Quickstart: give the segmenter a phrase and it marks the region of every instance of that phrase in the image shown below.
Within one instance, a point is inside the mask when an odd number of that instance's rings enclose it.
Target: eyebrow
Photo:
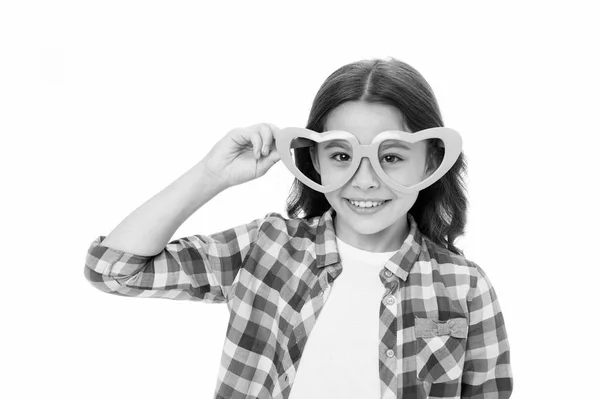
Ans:
[[[408,145],[398,142],[399,143],[394,143],[382,144],[379,148],[382,150],[384,150],[391,147],[398,147],[403,148],[407,150],[411,150],[411,149]]]
[[[338,140],[334,140],[329,142],[328,142],[324,148],[325,149],[327,149],[333,147],[338,147],[349,148],[349,146],[345,144],[347,142]],[[386,144],[382,144],[379,148],[380,150],[384,150],[389,148],[392,147],[396,147],[403,148],[407,150],[411,150],[412,149],[408,146],[404,144],[400,143],[388,143]]]
[[[346,144],[348,142],[341,140],[332,140],[334,141],[329,141],[324,148],[325,149],[331,148],[334,147],[351,148],[350,145]]]

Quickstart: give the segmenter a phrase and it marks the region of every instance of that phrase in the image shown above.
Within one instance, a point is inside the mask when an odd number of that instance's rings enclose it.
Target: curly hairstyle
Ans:
[[[421,74],[411,66],[391,57],[387,59],[365,59],[342,66],[330,75],[321,86],[313,102],[306,128],[319,133],[323,132],[328,114],[339,105],[348,101],[360,101],[387,104],[397,107],[404,116],[405,123],[411,132],[415,132],[432,127],[443,127],[442,117],[434,94],[430,86]],[[467,167],[465,156],[462,151],[456,162],[446,174],[433,184],[419,192],[416,202],[409,211],[419,226],[419,230],[433,242],[463,257],[463,252],[454,245],[454,240],[464,234],[468,203],[464,178]],[[306,219],[321,215],[331,207],[324,194],[310,188],[295,178],[286,203],[285,210],[289,218],[301,218]],[[314,181],[320,182],[320,176],[314,168],[310,157],[309,148],[295,148],[295,163],[299,170]],[[427,147],[428,166],[440,164],[443,158],[444,149],[438,145],[437,140],[428,140]]]

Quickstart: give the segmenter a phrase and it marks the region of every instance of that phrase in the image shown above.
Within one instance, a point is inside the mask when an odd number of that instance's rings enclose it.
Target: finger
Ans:
[[[274,148],[269,156],[270,161],[272,158],[273,162],[274,163],[275,163],[281,159],[277,150],[275,149]]]
[[[258,168],[260,172],[259,172],[261,176],[276,163],[280,160],[279,154],[278,154],[277,150],[272,150],[269,155],[260,159],[258,163]]]
[[[280,160],[281,159],[277,150],[276,149],[272,149],[268,155],[268,156],[262,158],[261,161],[263,160],[268,164],[272,164]]]
[[[275,125],[271,123],[269,123],[269,125],[271,129],[271,133],[272,141],[270,144],[270,148],[272,149],[276,149],[276,136],[277,132],[281,130],[280,128]]]
[[[262,146],[262,139],[260,133],[256,130],[258,130],[257,125],[255,125],[248,129],[249,138],[252,143],[252,151],[254,156],[257,160],[260,159],[260,153]]]
[[[269,153],[271,148],[271,144],[273,141],[271,129],[269,125],[270,124],[262,123],[259,127],[259,132],[261,136],[262,143],[262,147],[261,150],[262,156],[267,156]]]

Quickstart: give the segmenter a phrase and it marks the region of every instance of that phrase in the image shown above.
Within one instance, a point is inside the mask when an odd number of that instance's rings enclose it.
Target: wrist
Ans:
[[[194,167],[198,169],[199,177],[199,181],[203,182],[205,185],[210,187],[212,192],[213,190],[216,194],[230,187],[230,186],[227,182],[223,180],[222,175],[219,174],[218,171],[214,171],[202,160]]]

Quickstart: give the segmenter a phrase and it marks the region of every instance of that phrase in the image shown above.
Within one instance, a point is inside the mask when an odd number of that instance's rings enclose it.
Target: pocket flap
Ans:
[[[415,317],[415,334],[417,338],[419,337],[428,338],[437,336],[448,335],[458,338],[467,338],[468,327],[466,318],[454,318],[443,322],[430,319],[421,318]]]

